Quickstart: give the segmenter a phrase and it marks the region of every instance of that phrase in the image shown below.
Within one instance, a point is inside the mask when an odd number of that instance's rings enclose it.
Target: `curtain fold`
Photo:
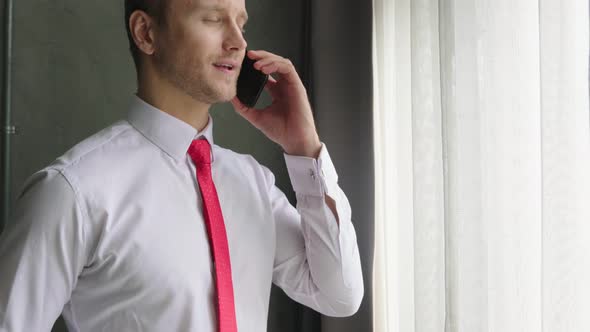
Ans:
[[[589,12],[588,1],[468,0],[374,0],[373,54],[374,68],[376,203],[376,243],[374,281],[375,331],[590,331],[590,262],[586,254],[590,249],[590,205],[584,203],[590,196],[590,125],[588,96]]]

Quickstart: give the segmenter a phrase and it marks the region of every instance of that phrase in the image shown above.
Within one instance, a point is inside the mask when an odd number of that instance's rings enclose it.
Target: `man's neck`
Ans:
[[[197,101],[190,96],[166,83],[160,84],[153,81],[140,81],[138,87],[137,96],[151,105],[165,112],[190,125],[200,132],[207,126],[208,122],[210,105]]]

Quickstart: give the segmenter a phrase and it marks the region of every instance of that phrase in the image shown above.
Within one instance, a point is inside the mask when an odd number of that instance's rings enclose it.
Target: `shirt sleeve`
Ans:
[[[0,332],[17,331],[50,331],[69,299],[72,291],[75,287],[78,275],[85,263],[83,218],[73,188],[61,172],[54,170],[44,170],[33,175],[27,182],[17,200],[12,217],[0,237]]]
[[[351,210],[347,198],[337,183],[338,178],[326,147],[323,143],[318,159],[285,155],[286,162],[292,185],[297,197],[297,208],[291,205],[284,194],[274,184],[274,179],[271,172],[271,198],[276,227],[276,250],[273,274],[273,282],[284,290],[289,297],[325,315],[332,316],[348,316],[354,314],[360,305],[364,292],[360,260],[355,231],[351,221]],[[326,194],[335,201],[339,222],[335,217],[325,200]]]

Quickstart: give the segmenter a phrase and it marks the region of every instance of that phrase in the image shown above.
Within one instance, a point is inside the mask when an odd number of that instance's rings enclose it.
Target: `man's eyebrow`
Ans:
[[[209,11],[223,12],[227,10],[226,9],[222,7],[215,5],[196,5],[194,6],[193,6],[192,10],[197,10],[197,9]],[[244,23],[245,24],[248,20],[248,14],[244,11],[242,11],[238,16],[243,19]]]

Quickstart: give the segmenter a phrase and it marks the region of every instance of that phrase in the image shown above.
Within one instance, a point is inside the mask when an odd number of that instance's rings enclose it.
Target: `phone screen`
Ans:
[[[247,55],[245,55],[237,83],[237,97],[242,103],[248,107],[254,107],[264,88],[269,76],[254,68],[255,60],[250,59]]]

